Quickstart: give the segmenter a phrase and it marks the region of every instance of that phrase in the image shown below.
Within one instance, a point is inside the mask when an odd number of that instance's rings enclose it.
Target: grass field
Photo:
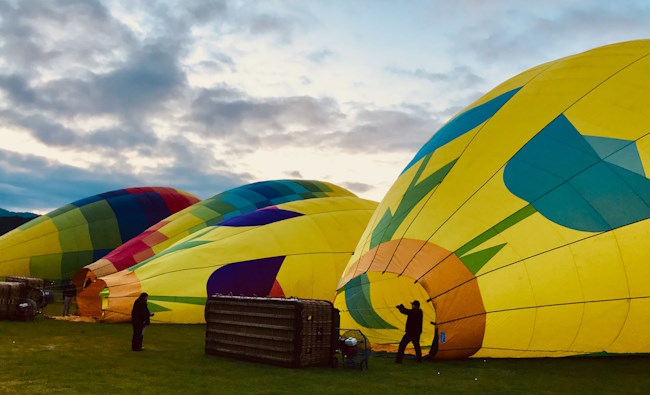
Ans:
[[[33,322],[16,322],[0,321],[0,393],[183,393],[187,394],[212,393],[235,394],[373,394],[487,392],[494,393],[650,393],[650,356],[607,357],[515,360],[476,359],[418,364],[409,358],[401,365],[394,365],[392,355],[382,354],[371,356],[368,371],[346,368],[327,368],[290,369],[204,355],[205,326],[201,325],[154,325],[147,328],[144,344],[146,350],[138,354],[130,351],[130,325],[75,323],[50,320],[40,316]]]

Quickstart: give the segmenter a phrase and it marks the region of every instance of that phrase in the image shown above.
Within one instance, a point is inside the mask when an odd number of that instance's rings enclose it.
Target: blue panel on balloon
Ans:
[[[303,186],[295,182],[288,180],[279,180],[275,183],[280,183],[291,189],[294,193],[299,194],[304,193],[309,191]]]
[[[249,185],[249,189],[261,195],[266,199],[271,199],[280,196],[280,193],[275,189],[270,186],[269,183],[257,183]]]
[[[113,250],[109,249],[103,249],[101,250],[93,250],[93,261],[100,259],[105,256]]]
[[[650,217],[650,180],[639,174],[640,158],[634,142],[617,139],[598,138],[582,136],[573,126],[564,115],[560,115],[526,144],[507,164],[504,171],[504,181],[507,188],[514,194],[530,203],[545,217],[556,223],[569,228],[583,231],[600,232],[618,228]]]
[[[99,201],[104,199],[104,198],[98,195],[94,195],[86,198],[81,199],[72,203],[72,205],[77,206],[75,207],[80,207]]]
[[[287,194],[289,195],[280,196],[276,198],[270,200],[270,204],[268,205],[276,205],[288,202],[290,202],[304,199],[300,195],[296,194]]]
[[[147,223],[152,225],[167,217],[171,214],[165,200],[156,192],[151,192],[141,193],[133,196],[138,200],[141,207],[146,218]]]
[[[560,115],[533,138],[513,157],[522,162],[527,163],[564,180],[571,178],[588,167],[600,161],[599,157],[593,149],[584,139],[567,119],[564,115]]]
[[[135,195],[128,194],[107,199],[107,201],[113,210],[117,219],[122,241],[125,242],[129,240],[149,227],[146,217],[139,202],[135,197]]]
[[[544,216],[553,222],[567,227],[573,229],[584,231],[598,232],[609,229],[609,225],[595,209],[567,182],[547,192],[547,193],[540,198],[532,202],[532,205]]]
[[[511,98],[522,88],[516,88],[492,99],[465,112],[460,114],[446,124],[434,134],[432,138],[424,145],[412,160],[406,167],[403,172],[409,168],[415,163],[425,156],[453,140],[470,131],[490,118]]]
[[[249,200],[243,197],[233,193],[229,193],[223,195],[219,197],[219,201],[220,200],[233,206],[233,207],[240,208],[253,204]]]
[[[650,217],[650,208],[642,199],[619,174],[629,173],[628,176],[635,176],[642,179],[646,187],[646,194],[650,194],[650,181],[634,173],[606,162],[601,162],[595,166],[591,167],[571,181],[571,185],[580,193],[599,214],[609,226],[603,230],[614,229]]]
[[[647,207],[650,207],[650,180],[647,178],[636,173],[623,168],[617,166],[611,165],[610,167],[625,183],[631,190],[634,193],[644,202]]]
[[[223,221],[218,224],[220,226],[241,227],[246,226],[257,226],[264,225],[300,216],[304,215],[303,214],[291,211],[274,208],[267,208],[248,213]]]
[[[641,176],[645,177],[645,173],[641,159],[635,142],[629,141],[627,145],[604,159],[608,162],[635,173]]]
[[[103,193],[98,195],[99,196],[105,199],[126,195],[131,193],[123,189],[119,189],[121,190],[116,190]]]
[[[564,181],[563,179],[550,173],[539,167],[520,160],[520,156],[516,155],[509,162],[504,171],[504,179],[508,181],[506,184],[512,192],[521,197],[525,196],[527,201],[535,201],[554,188],[562,184]],[[516,179],[516,193],[511,187],[515,182]],[[527,180],[534,180],[534,182],[524,182]]]
[[[265,200],[265,197],[254,191],[245,188],[243,189],[238,189],[236,192],[237,195],[242,198],[250,202],[250,203],[254,203]]]
[[[207,282],[207,295],[211,296],[215,294],[249,296],[257,296],[264,297],[269,295],[285,256],[280,256],[248,261],[234,263],[221,267],[212,273]]]
[[[270,181],[263,183],[271,187],[277,191],[278,195],[276,196],[281,196],[290,195],[295,193],[293,189],[287,185],[287,183],[280,180],[276,180],[274,181]]]

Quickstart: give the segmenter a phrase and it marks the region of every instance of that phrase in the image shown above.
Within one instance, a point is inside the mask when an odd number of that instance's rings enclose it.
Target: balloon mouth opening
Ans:
[[[103,318],[104,305],[107,303],[104,299],[108,298],[108,292],[105,281],[101,279],[90,280],[90,278],[86,277],[89,281],[84,282],[81,288],[78,288],[77,297],[78,313],[80,316],[84,316],[96,318]],[[104,296],[104,290],[106,291]]]
[[[92,282],[96,280],[96,276],[93,271],[89,269],[84,267],[76,272],[72,279],[72,283],[75,285],[77,293],[81,292],[85,288],[89,286]]]

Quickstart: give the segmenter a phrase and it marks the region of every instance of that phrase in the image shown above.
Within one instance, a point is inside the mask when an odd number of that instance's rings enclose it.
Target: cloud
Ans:
[[[327,49],[322,50],[310,52],[306,55],[307,59],[314,63],[321,64],[335,55],[333,52]]]
[[[3,208],[11,209],[20,208],[53,209],[87,196],[129,186],[139,186],[137,178],[127,173],[119,174],[110,169],[94,168],[84,169],[62,164],[33,155],[19,154],[0,149],[0,188]]]
[[[116,114],[126,119],[142,118],[152,112],[161,111],[166,102],[178,98],[186,87],[186,79],[184,71],[179,67],[175,54],[166,51],[159,46],[154,45],[146,47],[120,67],[103,74],[90,73],[80,78],[61,77],[41,84],[29,82],[26,78],[16,74],[0,75],[0,91],[4,91],[12,103],[12,108],[17,108],[30,113],[48,112],[52,115],[65,116],[73,116],[81,114]]]
[[[356,114],[349,130],[343,132],[339,131],[331,134],[327,141],[335,144],[338,148],[348,152],[360,151],[367,152],[390,152],[399,151],[416,152],[433,134],[442,124],[432,112],[418,106],[404,107],[393,109],[360,109]]]
[[[374,186],[368,184],[357,182],[341,182],[340,185],[355,193],[360,194],[371,190],[374,189]]]
[[[211,60],[206,61],[202,61],[194,65],[189,66],[191,71],[195,72],[204,73],[219,73],[228,70],[234,73],[237,69],[236,65],[231,57],[225,54],[219,53],[213,53],[209,56]]]
[[[287,174],[289,177],[297,179],[302,179],[303,177],[300,171],[291,171],[284,173]]]
[[[454,14],[464,13],[463,23],[448,31],[449,37],[453,37],[455,45],[449,50],[460,53],[473,62],[477,61],[487,68],[500,68],[509,73],[513,68],[521,70],[551,60],[607,44],[646,37],[648,33],[648,14],[650,10],[648,3],[643,1],[618,2],[569,2],[551,0],[544,2],[540,2],[522,7],[520,2],[514,1],[491,3],[476,1],[459,1],[458,5],[444,9]]]
[[[68,71],[99,67],[105,67],[112,57],[119,58],[125,49],[132,48],[136,41],[130,30],[114,18],[100,1],[77,1],[71,0],[40,2],[31,1],[1,2],[0,8],[0,50],[5,58],[10,60],[9,71],[37,76],[46,71]]]
[[[455,89],[459,90],[464,88],[476,86],[485,82],[482,78],[475,73],[467,66],[459,66],[446,73],[433,72],[429,72],[422,69],[408,70],[404,70],[397,68],[389,68],[388,70],[393,73],[427,81],[437,84],[442,84]]]
[[[83,168],[66,165],[34,155],[16,153],[0,149],[0,190],[2,209],[52,209],[88,196],[117,189],[141,186],[167,186],[181,189],[197,195],[202,198],[206,198],[228,189],[251,182],[252,178],[249,174],[234,173],[218,161],[212,161],[195,147],[187,146],[182,149],[172,144],[167,144],[169,152],[175,153],[175,158],[171,160],[174,165],[157,167],[138,173],[128,166],[120,168],[99,165]],[[202,166],[197,166],[198,158],[203,158]]]
[[[203,24],[211,22],[218,18],[223,18],[227,16],[228,12],[228,3],[224,0],[193,0],[191,1],[184,1],[183,5],[187,10],[191,17],[192,21],[199,24]]]
[[[287,44],[291,42],[293,38],[294,30],[296,26],[296,21],[289,18],[267,14],[260,14],[252,17],[249,26],[249,31],[252,35],[257,36],[273,37],[282,43]]]
[[[202,89],[193,101],[191,107],[191,112],[185,119],[203,132],[205,136],[243,138],[248,143],[255,144],[260,142],[256,139],[251,139],[251,136],[262,137],[272,135],[276,136],[285,134],[290,131],[313,130],[322,130],[328,128],[344,117],[336,101],[330,98],[315,98],[308,96],[270,97],[251,97],[243,92],[225,85],[221,85],[210,89]]]

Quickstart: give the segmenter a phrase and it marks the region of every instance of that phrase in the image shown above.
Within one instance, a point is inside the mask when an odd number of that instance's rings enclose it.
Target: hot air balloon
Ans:
[[[31,221],[0,237],[0,276],[24,276],[39,277],[52,280],[68,280],[82,267],[102,257],[123,243],[162,219],[199,201],[197,197],[186,192],[166,187],[142,187],[116,190],[88,197],[69,204]]]
[[[80,270],[74,277],[75,284],[80,290],[86,284],[90,285],[97,277],[108,275],[130,267],[147,259],[162,251],[186,236],[208,226],[214,225],[226,219],[272,205],[298,200],[332,196],[355,196],[345,189],[330,183],[310,180],[274,180],[247,184],[215,195],[162,220],[98,260]]]
[[[82,307],[84,311],[98,310],[103,320],[110,322],[128,321],[134,300],[143,292],[149,293],[149,309],[155,313],[155,322],[180,323],[203,323],[206,299],[210,295],[217,294],[253,296],[296,297],[334,301],[337,284],[359,238],[378,203],[351,196],[299,200],[258,210],[222,221],[216,226],[209,226],[186,237],[155,256],[128,269],[96,279],[96,283],[106,287],[93,300],[89,297],[80,302],[90,304]]]
[[[417,299],[422,303],[426,322],[435,321],[440,332],[438,358],[493,357],[552,357],[601,353],[650,353],[650,70],[650,39],[606,46],[537,66],[499,85],[446,123],[418,152],[383,199],[365,231],[339,285],[336,305],[342,312],[342,326],[362,328],[372,342],[395,346],[403,334],[404,317],[394,306]],[[431,344],[435,326],[425,323],[421,345]]]

